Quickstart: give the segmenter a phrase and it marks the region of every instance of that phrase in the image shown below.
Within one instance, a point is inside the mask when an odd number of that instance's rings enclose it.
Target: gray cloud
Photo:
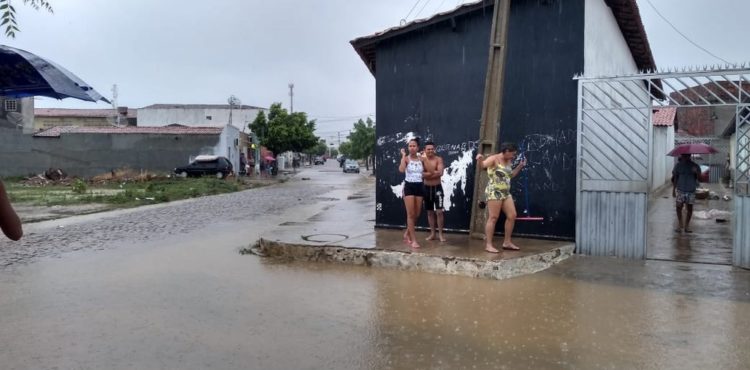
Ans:
[[[120,90],[119,104],[135,107],[156,103],[224,103],[230,94],[237,95],[244,104],[266,106],[278,101],[288,105],[288,82],[295,82],[295,108],[321,118],[318,131],[325,139],[335,135],[335,131],[351,129],[352,120],[333,121],[332,117],[364,116],[375,112],[375,81],[348,42],[352,39],[396,26],[414,5],[414,1],[384,0],[265,0],[221,0],[211,1],[185,0],[53,0],[55,14],[34,11],[17,3],[21,32],[14,41],[5,38],[2,42],[49,58],[68,68],[107,96],[111,96],[111,86],[116,83]],[[741,0],[651,0],[665,16],[695,41],[723,58],[733,61],[750,61],[750,49],[742,45],[743,15],[750,14],[750,2]],[[717,61],[686,42],[658,17],[645,0],[638,1],[658,66],[709,64]],[[455,7],[458,0],[441,0],[422,0],[410,17],[421,10],[420,18]],[[38,99],[37,107],[102,107],[106,105],[65,100]]]

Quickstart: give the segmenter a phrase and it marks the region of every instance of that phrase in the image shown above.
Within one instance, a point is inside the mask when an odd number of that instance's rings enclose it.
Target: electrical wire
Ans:
[[[408,18],[417,6],[421,1],[422,0],[417,0],[411,9],[407,14],[402,20],[403,23],[405,23]]]
[[[430,2],[432,0],[426,0],[425,2],[418,12],[415,14],[414,19],[416,19],[422,12]]]
[[[727,64],[732,64],[724,59],[716,55],[693,41],[687,36],[683,33],[663,15],[659,11],[650,0],[646,0],[651,7],[662,20],[663,20],[675,31],[686,40],[696,47],[703,51],[709,55]]]

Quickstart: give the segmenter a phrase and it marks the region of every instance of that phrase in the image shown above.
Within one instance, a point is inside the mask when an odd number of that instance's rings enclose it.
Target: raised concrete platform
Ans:
[[[333,262],[357,265],[492,279],[504,279],[541,271],[573,255],[575,243],[514,238],[514,242],[521,247],[521,251],[505,251],[499,255],[484,252],[484,241],[471,239],[465,234],[447,234],[447,242],[430,242],[421,240],[422,248],[412,249],[402,241],[403,230],[374,229],[374,200],[369,188],[357,194],[345,196],[339,192],[321,200],[330,202],[323,211],[309,218],[281,223],[277,229],[264,235],[256,245],[250,248],[249,252],[268,257],[320,262]],[[429,234],[417,231],[419,238],[424,239]]]

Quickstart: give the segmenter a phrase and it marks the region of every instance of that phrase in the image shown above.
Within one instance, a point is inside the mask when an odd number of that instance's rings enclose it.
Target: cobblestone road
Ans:
[[[104,249],[119,245],[125,241],[129,244],[157,240],[171,235],[197,231],[218,222],[248,220],[261,215],[272,215],[279,214],[288,208],[297,205],[311,204],[317,201],[316,197],[323,192],[330,190],[330,186],[294,181],[289,183],[254,189],[241,192],[201,198],[185,202],[180,202],[159,207],[137,209],[127,213],[102,214],[100,219],[26,234],[20,242],[12,242],[4,238],[0,240],[0,266],[8,266],[21,263],[28,263],[39,257],[57,256],[62,253],[86,249]]]

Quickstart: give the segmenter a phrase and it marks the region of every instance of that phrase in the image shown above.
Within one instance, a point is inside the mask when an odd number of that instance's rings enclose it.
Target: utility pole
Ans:
[[[479,139],[479,145],[478,152],[486,156],[495,153],[501,122],[505,64],[507,51],[507,39],[510,8],[510,0],[495,0],[491,33],[488,65],[486,75],[485,88]],[[483,193],[488,181],[486,172],[480,169],[479,162],[476,167],[473,203],[471,210],[470,233],[471,237],[480,239],[484,238],[484,229],[486,221],[486,211],[478,206],[480,201],[484,201]]]
[[[293,107],[293,98],[294,94],[293,89],[294,89],[294,85],[293,83],[289,83],[288,85],[290,92],[289,91],[290,101],[290,113],[292,113],[294,112]]]
[[[115,120],[114,125],[118,127],[119,127],[121,122],[120,119],[120,115],[118,109],[118,89],[117,84],[113,84],[112,91],[112,104],[114,111],[115,116]]]

